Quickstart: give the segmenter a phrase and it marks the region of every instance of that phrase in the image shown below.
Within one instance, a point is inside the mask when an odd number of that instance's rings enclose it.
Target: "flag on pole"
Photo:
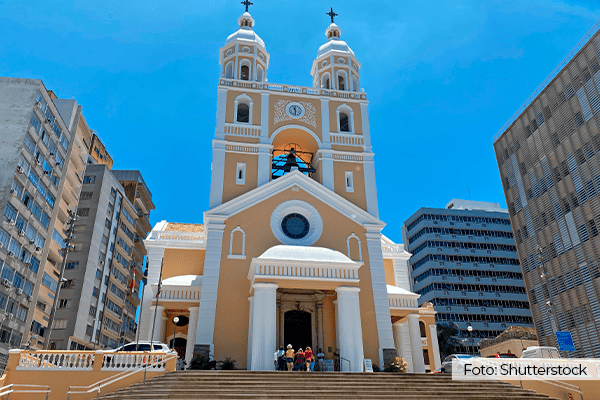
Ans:
[[[135,286],[135,276],[132,276],[131,279],[130,283],[128,287],[129,294],[132,294]]]
[[[158,298],[161,292],[162,288],[162,279],[158,284],[156,298]]]

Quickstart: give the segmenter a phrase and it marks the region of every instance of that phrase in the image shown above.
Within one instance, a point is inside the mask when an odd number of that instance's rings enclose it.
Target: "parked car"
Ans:
[[[138,342],[132,342],[119,347],[111,351],[118,352],[140,351],[145,352],[150,351],[151,341],[140,341]],[[153,340],[152,344],[153,352],[173,352],[173,350],[169,348],[167,344],[159,342],[154,342]],[[137,350],[135,349],[137,345]]]
[[[521,358],[561,358],[560,354],[557,348],[553,347],[541,346],[531,346],[523,351]]]
[[[497,354],[492,354],[486,357],[489,358],[518,358],[515,354],[511,353],[495,353]]]
[[[455,361],[459,361],[469,359],[474,357],[472,355],[460,354],[453,354],[448,356],[444,359],[444,360],[440,369],[442,374],[443,373],[451,373],[452,371],[452,362]]]

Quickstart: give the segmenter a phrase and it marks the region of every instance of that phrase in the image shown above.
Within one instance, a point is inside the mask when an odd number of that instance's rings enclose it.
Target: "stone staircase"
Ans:
[[[179,371],[166,373],[142,383],[136,384],[101,397],[101,399],[138,400],[181,399],[189,400],[204,399],[283,399],[288,400],[347,399],[351,400],[364,399],[456,400],[506,400],[529,399],[550,399],[550,397],[506,383],[490,381],[477,382],[453,381],[450,375],[432,374],[352,373],[261,372],[241,371]]]

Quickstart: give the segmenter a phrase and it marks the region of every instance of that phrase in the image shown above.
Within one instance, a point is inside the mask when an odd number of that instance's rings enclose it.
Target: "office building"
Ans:
[[[135,340],[137,327],[135,319],[140,299],[139,290],[143,272],[143,263],[146,251],[141,238],[145,237],[150,229],[148,218],[150,211],[154,208],[149,191],[139,171],[112,171],[104,164],[91,164],[86,167],[77,213],[79,217],[75,226],[73,249],[68,256],[51,338],[54,347],[58,349],[87,350],[98,348],[114,348],[121,344]]]
[[[600,357],[600,271],[599,267],[600,243],[598,228],[600,221],[600,165],[597,154],[600,150],[600,59],[600,23],[597,23],[548,77],[498,133],[494,142],[494,148],[524,276],[538,337],[542,345],[556,345],[555,331],[567,331],[571,332],[576,350],[563,355],[581,357]]]
[[[494,338],[511,325],[533,326],[525,289],[508,214],[499,204],[454,199],[444,208],[421,208],[405,221],[403,228],[403,240],[408,252],[413,254],[409,261],[414,292],[421,295],[419,305],[431,302],[437,312],[436,323],[452,326],[458,329],[455,346],[457,353],[476,353],[478,341],[485,338]]]

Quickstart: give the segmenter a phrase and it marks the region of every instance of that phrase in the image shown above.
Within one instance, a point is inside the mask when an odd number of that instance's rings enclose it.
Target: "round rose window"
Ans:
[[[281,223],[281,227],[284,234],[289,237],[293,239],[298,239],[303,238],[309,233],[310,227],[309,221],[302,215],[297,213],[291,213],[284,217]]]

